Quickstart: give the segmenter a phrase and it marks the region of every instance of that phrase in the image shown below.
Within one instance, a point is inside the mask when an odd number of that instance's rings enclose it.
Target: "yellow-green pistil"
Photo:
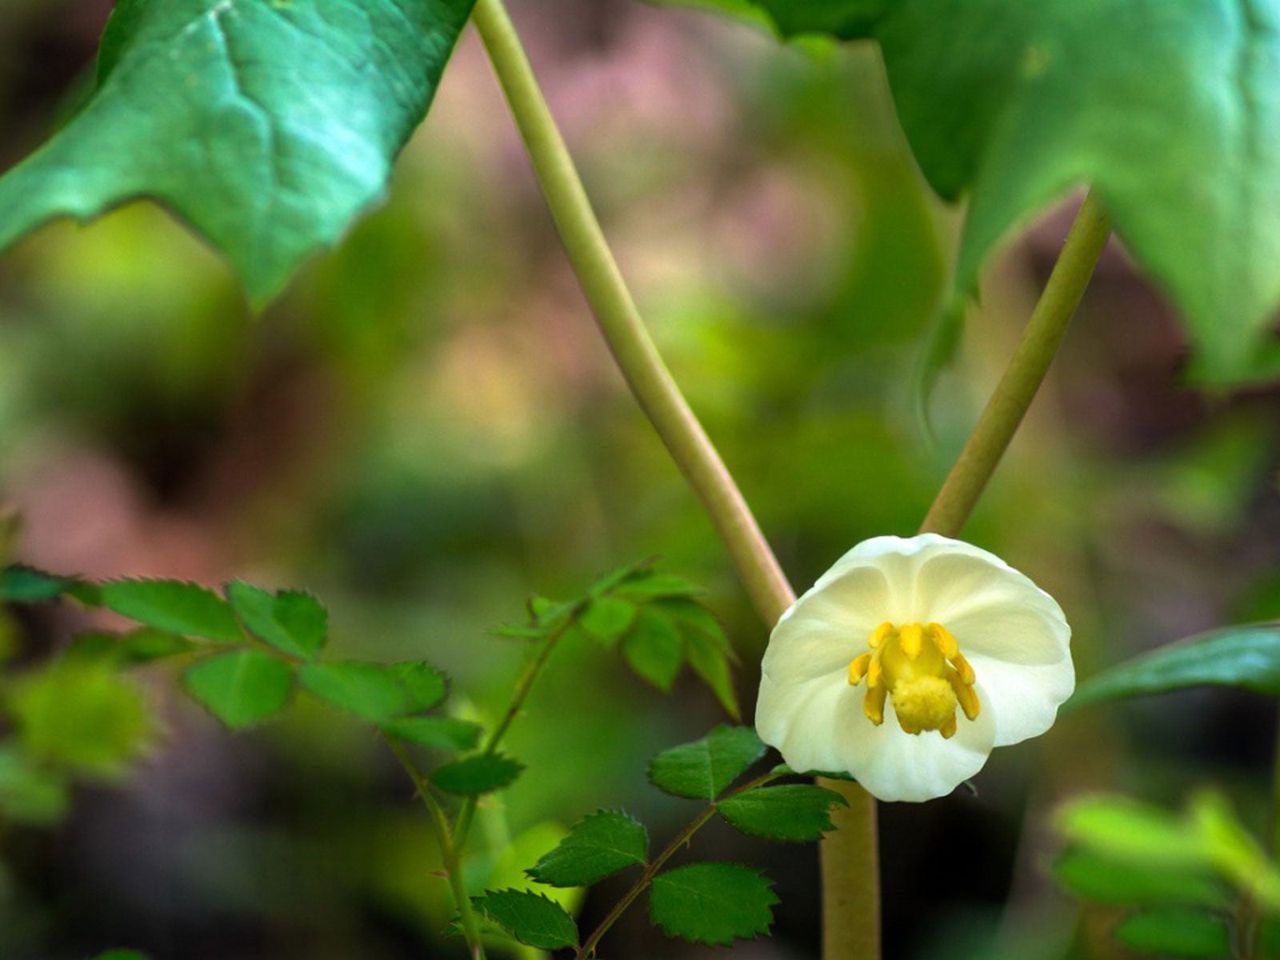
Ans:
[[[952,738],[957,731],[956,706],[960,707],[971,722],[980,713],[980,702],[974,687],[975,675],[972,667],[961,653],[956,639],[940,624],[908,623],[899,628],[886,621],[875,629],[868,639],[869,652],[856,657],[848,666],[849,685],[857,686],[865,678],[867,685],[864,707],[865,714],[876,726],[883,723],[886,697],[890,697],[900,726],[906,733],[918,735],[925,731],[939,731],[944,738]]]

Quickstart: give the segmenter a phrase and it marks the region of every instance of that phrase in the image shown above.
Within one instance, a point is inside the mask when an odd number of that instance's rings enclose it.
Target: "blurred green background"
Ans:
[[[337,650],[368,658],[426,657],[450,671],[466,708],[483,719],[503,706],[521,651],[492,630],[519,620],[529,592],[570,597],[606,568],[651,555],[704,586],[743,658],[739,695],[750,705],[765,639],[711,529],[620,381],[584,307],[478,44],[466,36],[428,120],[402,159],[389,198],[261,317],[250,315],[226,266],[157,208],[132,205],[87,228],[57,223],[0,258],[0,500],[24,514],[23,561],[86,577],[161,576],[309,588],[331,608]],[[799,588],[863,537],[914,532],[1046,278],[1071,211],[1053,212],[993,264],[958,365],[943,377],[932,403],[936,439],[917,429],[910,390],[920,341],[941,298],[959,219],[929,198],[897,130],[873,49],[786,49],[747,28],[622,0],[513,0],[512,9],[652,330]],[[233,738],[175,692],[171,676],[157,670],[147,688],[163,725],[147,758],[121,783],[84,787],[61,826],[0,831],[0,958],[70,960],[119,944],[182,960],[458,957],[429,835],[404,778],[380,744],[334,714],[301,705],[271,730]],[[1055,593],[1073,620],[1081,675],[1150,647],[1236,619],[1280,616],[1279,390],[1209,397],[1181,386],[1185,344],[1171,312],[1115,248],[1109,252],[1053,377],[968,532]],[[882,810],[888,958],[1110,956],[1093,924],[1047,882],[1047,812],[1066,795],[1100,786],[1172,803],[1206,780],[1226,785],[1251,821],[1262,824],[1275,718],[1266,700],[1219,690],[1074,715],[1041,741],[996,753],[971,795]],[[476,879],[514,878],[585,812],[626,805],[668,836],[692,811],[646,786],[643,768],[654,750],[697,736],[721,718],[711,696],[690,680],[665,699],[630,677],[614,659],[585,647],[561,649],[509,743],[531,771],[483,814]],[[91,66],[107,0],[7,0],[0,8],[0,167],[18,161],[64,116]],[[816,849],[770,846],[709,828],[698,850],[769,868],[782,896],[774,940],[735,947],[735,958],[808,958],[817,952]],[[651,931],[637,909],[607,942],[610,958],[712,956]],[[20,665],[52,657],[82,620],[67,611],[23,614]],[[581,909],[590,925],[623,889],[616,880],[596,889]]]

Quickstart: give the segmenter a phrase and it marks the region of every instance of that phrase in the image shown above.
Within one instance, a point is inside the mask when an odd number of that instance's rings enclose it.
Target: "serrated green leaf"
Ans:
[[[102,584],[100,589],[101,601],[106,607],[121,615],[153,628],[185,636],[193,636],[226,643],[242,642],[244,638],[230,605],[211,591],[193,583],[171,580],[119,580]]]
[[[590,886],[611,875],[630,866],[644,864],[647,858],[648,838],[645,826],[625,812],[601,811],[585,818],[572,828],[571,832],[558,846],[543,857],[527,872],[534,880],[556,887]]]
[[[504,788],[516,779],[524,768],[519,762],[500,754],[480,754],[439,767],[430,774],[429,780],[442,791],[458,795],[471,796],[483,794]]]
[[[1235,686],[1280,697],[1280,624],[1259,624],[1228,628],[1197,636],[1159,649],[1104,671],[1082,683],[1064,709],[1070,709],[1105,701],[1177,690],[1200,685]]]
[[[66,785],[62,778],[52,771],[37,766],[11,744],[0,747],[0,821],[40,824],[49,824],[60,820],[69,809],[70,802]]]
[[[298,667],[298,677],[302,686],[311,693],[342,709],[368,720],[383,722],[426,710],[440,702],[445,693],[445,680],[439,672],[425,664],[414,662],[387,665],[357,661],[341,661],[329,663],[308,663]]]
[[[15,565],[0,571],[0,603],[40,603],[55,600],[63,594],[70,580],[66,578],[56,576],[30,567]]]
[[[594,639],[606,645],[611,645],[629,630],[638,613],[637,607],[629,601],[610,595],[604,595],[592,599],[580,616],[579,623],[583,630]]]
[[[1166,866],[1147,867],[1100,857],[1080,848],[1070,848],[1062,853],[1053,864],[1052,873],[1055,880],[1064,890],[1080,898],[1104,904],[1121,906],[1178,905],[1224,908],[1229,905],[1230,899],[1224,886],[1216,881],[1210,872],[1194,869],[1172,869]]]
[[[690,599],[673,598],[659,601],[652,606],[672,619],[678,626],[685,641],[685,653],[690,666],[709,688],[732,719],[740,720],[741,712],[733,682],[731,665],[737,660],[720,623],[704,606]]]
[[[747,939],[767,934],[772,923],[772,906],[779,902],[768,879],[759,871],[732,863],[700,863],[678,868],[658,875],[653,881],[650,894],[650,915],[652,922],[670,936],[702,944],[728,946],[736,939]]]
[[[114,670],[109,664],[68,660],[21,677],[12,688],[8,703],[25,750],[32,756],[91,775],[116,776],[147,747],[153,730],[151,715],[139,688]]]
[[[1227,383],[1272,376],[1280,369],[1280,347],[1269,328],[1280,299],[1280,229],[1280,70],[1280,1],[1225,3],[1214,0],[1046,0],[1034,4],[1001,0],[758,0],[786,33],[822,32],[846,39],[875,37],[881,46],[901,120],[924,174],[944,199],[970,198],[956,276],[962,292],[975,288],[981,267],[1009,233],[1082,184],[1093,184],[1126,247],[1179,305],[1199,350],[1197,372],[1203,379]]]
[[[725,799],[718,804],[718,811],[723,818],[738,830],[751,835],[780,841],[801,842],[815,841],[832,828],[831,813],[832,806],[847,805],[845,799],[835,792],[811,785],[791,784],[753,789]]]
[[[505,890],[501,891],[487,891],[484,896],[474,899],[473,903],[478,912],[523,944],[543,950],[553,950],[577,946],[578,934],[576,923],[560,905],[540,894],[529,891]]]
[[[444,717],[409,717],[384,723],[380,727],[387,734],[420,746],[457,752],[463,752],[476,748],[484,729],[477,724],[467,721]]]
[[[327,640],[328,626],[328,614],[324,607],[308,594],[296,591],[269,592],[240,581],[233,581],[225,587],[226,596],[239,620],[254,635],[287,655],[312,660],[323,648]]]
[[[648,771],[649,780],[661,790],[676,796],[712,801],[764,754],[766,748],[752,728],[719,726],[702,739],[664,751],[655,757]]]
[[[473,0],[300,0],[266,3],[259,0],[120,0],[103,39],[98,88],[86,106],[47,145],[0,180],[0,248],[57,215],[86,220],[137,196],[154,197],[195,227],[231,260],[257,303],[276,295],[305,256],[335,241],[355,215],[383,195],[392,160],[424,116],[450,52],[471,11]]]
[[[646,607],[640,610],[632,627],[622,640],[621,651],[624,658],[635,673],[665,693],[669,693],[683,664],[685,644],[680,632],[671,619],[658,610]]]
[[[1125,919],[1115,928],[1114,935],[1118,941],[1139,952],[1165,956],[1199,958],[1223,958],[1231,956],[1231,935],[1226,920],[1220,915],[1184,907],[1164,907],[1139,912]]]
[[[273,716],[287,705],[293,684],[293,672],[287,664],[264,652],[250,649],[243,649],[209,657],[194,664],[184,673],[183,680],[187,692],[231,729],[238,730],[256,725]]]

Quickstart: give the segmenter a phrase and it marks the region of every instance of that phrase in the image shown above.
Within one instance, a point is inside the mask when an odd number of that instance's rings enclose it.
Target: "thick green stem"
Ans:
[[[707,435],[687,403],[655,347],[607,243],[571,157],[547,105],[518,36],[501,0],[478,0],[474,21],[524,140],[536,174],[576,274],[605,339],[631,389],[675,461],[705,505],[708,514],[732,556],[753,603],[766,623],[772,626],[795,598],[749,507]]]
[[[719,803],[734,796],[765,785],[777,779],[779,774],[771,772],[745,783],[712,803],[680,831],[664,849],[648,864],[641,875],[587,939],[577,953],[577,960],[583,960],[592,957],[601,940],[621,917],[648,888],[662,867],[681,849],[687,845],[694,835],[716,815]]]
[[[384,735],[386,742],[413,782],[417,792],[428,812],[441,854],[446,875],[459,915],[459,920],[471,960],[485,960],[485,951],[477,919],[466,889],[459,848],[455,843],[447,816],[432,793],[428,782],[417,766],[407,748],[395,738]]]
[[[958,536],[1001,460],[1044,379],[1072,319],[1079,306],[1110,235],[1109,220],[1091,193],[1081,208],[1048,283],[1007,368],[921,527],[921,532],[934,532],[953,537]]]

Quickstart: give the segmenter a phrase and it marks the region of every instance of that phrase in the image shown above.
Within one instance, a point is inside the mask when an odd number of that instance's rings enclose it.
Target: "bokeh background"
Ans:
[[[492,630],[520,620],[528,593],[572,596],[607,568],[652,555],[703,585],[744,660],[738,690],[749,705],[765,639],[712,531],[615,373],[580,297],[475,37],[465,37],[429,118],[402,158],[389,197],[262,316],[251,315],[224,263],[154,206],[132,205],[87,228],[56,223],[0,258],[0,500],[24,515],[23,561],[98,578],[145,575],[307,587],[330,606],[337,650],[370,659],[429,658],[451,672],[464,709],[484,718],[502,707],[521,653]],[[1045,280],[1071,211],[1054,211],[993,263],[960,357],[934,394],[932,440],[916,424],[911,385],[921,339],[942,296],[959,220],[929,197],[900,138],[873,49],[787,49],[746,27],[624,0],[513,0],[512,7],[614,246],[661,347],[757,512],[795,584],[806,586],[849,546],[870,535],[914,532]],[[233,737],[178,694],[163,668],[146,679],[160,722],[148,754],[122,781],[84,785],[62,824],[0,831],[0,958],[76,960],[110,946],[136,946],[159,960],[458,958],[429,834],[402,774],[377,742],[335,714],[301,702],[280,725]],[[1048,386],[967,533],[1050,588],[1073,619],[1080,673],[1224,622],[1280,615],[1279,391],[1206,395],[1183,383],[1185,341],[1169,308],[1115,248],[1110,250]],[[1262,826],[1275,720],[1267,701],[1219,690],[1072,715],[1041,741],[998,752],[970,791],[931,804],[882,808],[887,957],[929,960],[1110,955],[1094,923],[1047,881],[1053,806],[1072,793],[1101,786],[1173,804],[1204,781],[1227,786],[1247,820]],[[687,680],[667,699],[637,682],[605,652],[562,648],[509,743],[531,770],[483,815],[477,870],[516,876],[585,812],[626,805],[666,838],[693,812],[644,783],[651,753],[701,734],[721,716],[704,688]],[[108,0],[4,0],[0,19],[0,168],[17,161],[57,125],[86,85]],[[818,951],[816,849],[773,846],[709,827],[695,852],[766,866],[781,893],[774,939],[734,947],[734,958],[804,958]],[[726,954],[664,940],[635,909],[606,944],[610,958],[695,958]],[[82,614],[23,611],[18,671],[63,649]],[[581,905],[586,924],[598,919],[623,887],[606,882]]]

